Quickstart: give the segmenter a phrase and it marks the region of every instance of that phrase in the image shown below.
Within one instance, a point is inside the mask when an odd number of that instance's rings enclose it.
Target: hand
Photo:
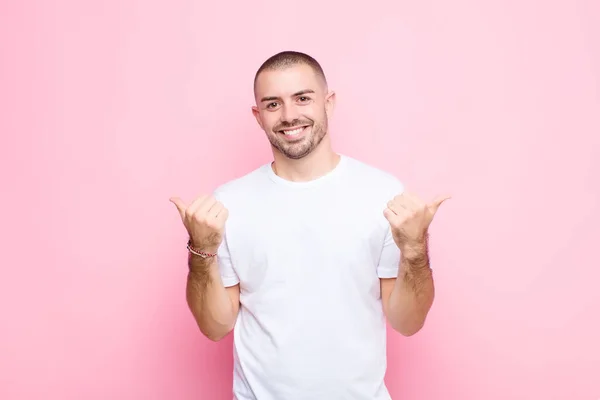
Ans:
[[[401,250],[409,248],[412,246],[417,247],[423,244],[426,239],[428,228],[435,214],[442,203],[451,196],[440,196],[429,203],[425,203],[415,196],[409,193],[402,193],[387,203],[387,207],[384,211],[384,215],[390,224],[394,240],[396,244]]]
[[[228,217],[228,210],[212,196],[204,195],[199,197],[187,206],[180,198],[176,197],[170,198],[170,201],[175,204],[180,214],[183,223],[190,237],[193,247],[199,250],[214,253],[217,251],[222,241],[225,224]]]

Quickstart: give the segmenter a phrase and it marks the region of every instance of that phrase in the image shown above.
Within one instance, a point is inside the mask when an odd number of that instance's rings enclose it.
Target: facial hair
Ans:
[[[267,135],[271,145],[282,153],[286,157],[290,159],[300,159],[311,153],[321,142],[326,135],[328,130],[328,125],[327,118],[325,117],[319,122],[309,119],[298,119],[291,122],[283,122],[277,125],[273,128],[273,132]],[[289,142],[284,139],[280,130],[302,125],[307,125],[311,130],[310,134],[302,138],[296,142]]]

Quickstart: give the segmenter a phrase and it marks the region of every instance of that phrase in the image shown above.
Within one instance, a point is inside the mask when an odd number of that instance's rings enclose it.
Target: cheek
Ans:
[[[273,115],[276,113],[271,113],[270,115],[266,116],[265,120],[264,118],[265,124],[265,128],[272,132],[274,127],[278,124],[279,120],[277,117],[278,116]]]
[[[301,119],[305,119],[303,120],[309,119],[312,121],[318,122],[323,118],[321,114],[321,110],[318,109],[313,107],[306,107],[301,109],[300,109],[298,113],[298,118]]]
[[[266,130],[271,132],[273,127],[276,125],[277,121],[277,116],[272,112],[262,112],[259,116],[260,122],[264,130]]]
[[[317,107],[316,107],[311,110],[311,114],[314,119],[321,120],[323,120],[327,118],[327,111],[326,107],[321,104]]]

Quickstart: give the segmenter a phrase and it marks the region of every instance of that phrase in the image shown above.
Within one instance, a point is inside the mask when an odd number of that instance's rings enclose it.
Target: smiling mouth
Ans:
[[[289,129],[279,130],[279,132],[287,136],[296,136],[303,132],[308,126],[302,126],[300,127],[291,128]]]

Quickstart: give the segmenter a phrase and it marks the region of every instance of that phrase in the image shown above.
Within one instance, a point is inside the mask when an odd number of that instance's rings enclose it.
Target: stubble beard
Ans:
[[[304,157],[311,153],[321,142],[327,134],[328,126],[327,121],[325,118],[322,123],[315,123],[314,120],[310,127],[311,131],[309,136],[303,138],[296,142],[288,143],[284,138],[280,137],[281,133],[277,132],[274,132],[268,135],[269,140],[272,146],[281,152],[287,158],[296,160]]]

